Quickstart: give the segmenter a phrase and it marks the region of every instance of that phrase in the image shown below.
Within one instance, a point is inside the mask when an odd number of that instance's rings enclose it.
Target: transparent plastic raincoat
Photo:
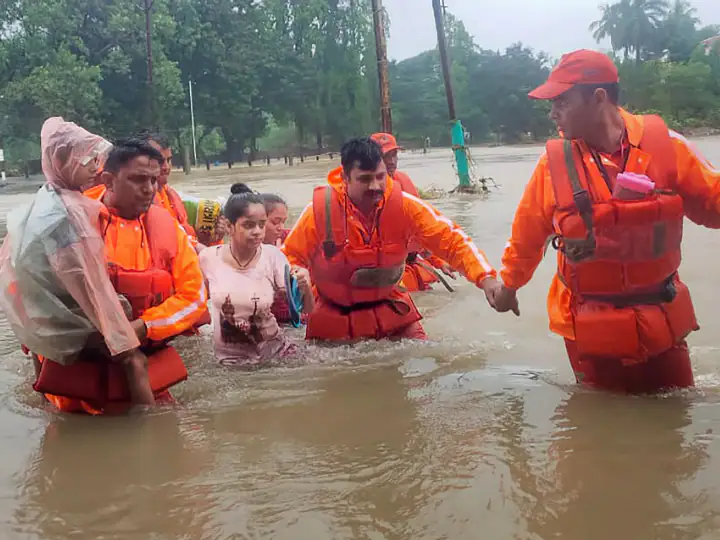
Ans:
[[[47,181],[29,205],[12,211],[7,218],[8,233],[0,250],[0,303],[18,340],[33,352],[64,364],[72,363],[86,344],[90,335],[98,331],[103,335],[110,354],[117,355],[138,347],[139,343],[107,274],[104,241],[98,227],[101,203],[83,196],[82,190],[92,178],[87,169],[92,167],[91,162],[100,167],[111,146],[106,140],[56,116],[46,121],[41,131],[42,169]]]

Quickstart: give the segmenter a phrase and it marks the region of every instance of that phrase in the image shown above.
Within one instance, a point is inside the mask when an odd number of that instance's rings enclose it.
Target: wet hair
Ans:
[[[138,157],[147,157],[152,160],[157,161],[160,165],[163,161],[163,155],[146,141],[136,138],[129,138],[115,141],[104,165],[104,170],[112,173],[116,173],[123,167]]]
[[[137,134],[137,138],[146,142],[154,142],[158,145],[163,149],[170,149],[171,147],[168,137],[163,134],[149,131],[150,130],[144,130]]]
[[[278,195],[270,193],[256,193],[244,183],[234,183],[230,189],[231,195],[236,195],[252,193],[256,194],[258,196],[265,207],[266,213],[270,213],[275,205],[279,204],[287,207],[288,206],[284,199]]]
[[[287,208],[288,206],[286,202],[283,198],[278,195],[271,193],[264,193],[259,195],[260,196],[265,206],[266,213],[269,214],[273,210],[276,205],[281,205]]]
[[[261,195],[253,191],[246,185],[242,183],[237,183],[232,185],[231,190],[231,195],[224,207],[223,214],[228,221],[233,224],[246,215],[250,205],[255,204],[260,204],[264,206],[264,202]]]
[[[248,193],[256,193],[244,183],[234,183],[230,189],[231,195],[241,194]]]
[[[580,90],[584,98],[587,100],[594,94],[596,90],[601,89],[605,90],[608,96],[609,101],[614,105],[619,105],[620,88],[618,83],[610,83],[608,84],[580,84],[575,86],[580,89]]]
[[[341,163],[345,174],[349,174],[352,168],[356,166],[362,170],[367,171],[373,171],[379,166],[383,159],[383,154],[380,145],[369,137],[352,138],[344,144],[341,149]]]

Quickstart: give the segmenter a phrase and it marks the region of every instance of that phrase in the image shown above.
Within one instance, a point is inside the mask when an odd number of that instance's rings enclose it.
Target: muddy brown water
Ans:
[[[697,390],[655,398],[631,398],[580,390],[574,383],[561,340],[548,332],[544,301],[553,269],[552,256],[544,261],[531,284],[520,293],[522,317],[496,315],[486,305],[483,294],[465,282],[454,295],[438,290],[418,296],[430,343],[371,343],[350,347],[309,349],[303,365],[249,374],[228,371],[215,365],[207,335],[182,342],[192,377],[175,392],[183,408],[160,410],[145,418],[89,418],[52,414],[30,388],[32,368],[1,320],[0,415],[0,537],[11,539],[395,539],[704,539],[720,539],[720,408],[718,278],[720,234],[688,225],[682,274],[691,287],[703,329],[690,338]],[[514,210],[541,150],[537,147],[475,149],[480,173],[493,177],[501,186],[486,201],[475,197],[447,197],[435,202],[442,211],[465,227],[496,266],[507,238]],[[279,165],[172,178],[179,189],[198,195],[224,195],[233,181],[250,181],[256,189],[284,194],[296,217],[331,164],[327,161],[288,168]],[[451,188],[455,182],[449,150],[434,150],[430,155],[403,154],[401,165],[421,187]],[[720,139],[700,139],[695,142],[714,163],[720,164]],[[30,199],[30,194],[2,196],[0,215]]]

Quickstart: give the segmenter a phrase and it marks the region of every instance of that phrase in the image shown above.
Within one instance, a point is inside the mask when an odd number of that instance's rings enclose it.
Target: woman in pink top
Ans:
[[[272,245],[277,247],[281,247],[290,230],[285,228],[289,217],[289,210],[287,204],[283,198],[278,195],[271,193],[261,193],[260,197],[264,203],[267,219],[265,230],[264,244]],[[287,297],[284,290],[276,292],[274,301],[271,310],[278,323],[282,325],[286,325],[290,324],[292,319],[288,302]],[[231,188],[231,194],[243,193],[250,190],[244,183],[235,183]],[[303,314],[301,319],[303,322],[308,318]]]
[[[262,198],[245,186],[245,191],[233,194],[225,205],[224,214],[230,243],[205,249],[200,255],[202,269],[208,281],[210,296],[210,309],[213,322],[215,354],[221,364],[229,366],[260,367],[293,352],[294,346],[288,341],[271,310],[276,292],[284,290],[285,267],[289,263],[277,246],[263,244],[267,217]],[[306,311],[312,310],[313,300],[308,271],[295,267],[293,271],[302,292]]]

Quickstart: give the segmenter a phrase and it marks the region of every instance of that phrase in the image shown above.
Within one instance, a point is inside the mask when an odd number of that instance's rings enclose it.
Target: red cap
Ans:
[[[393,135],[386,133],[376,133],[371,136],[371,139],[378,143],[381,147],[383,155],[395,150],[402,150],[402,147],[398,146],[396,139]]]
[[[552,100],[579,84],[611,84],[619,82],[618,70],[614,63],[606,54],[583,49],[564,55],[549,76],[548,81],[528,94],[530,98],[541,100]]]

